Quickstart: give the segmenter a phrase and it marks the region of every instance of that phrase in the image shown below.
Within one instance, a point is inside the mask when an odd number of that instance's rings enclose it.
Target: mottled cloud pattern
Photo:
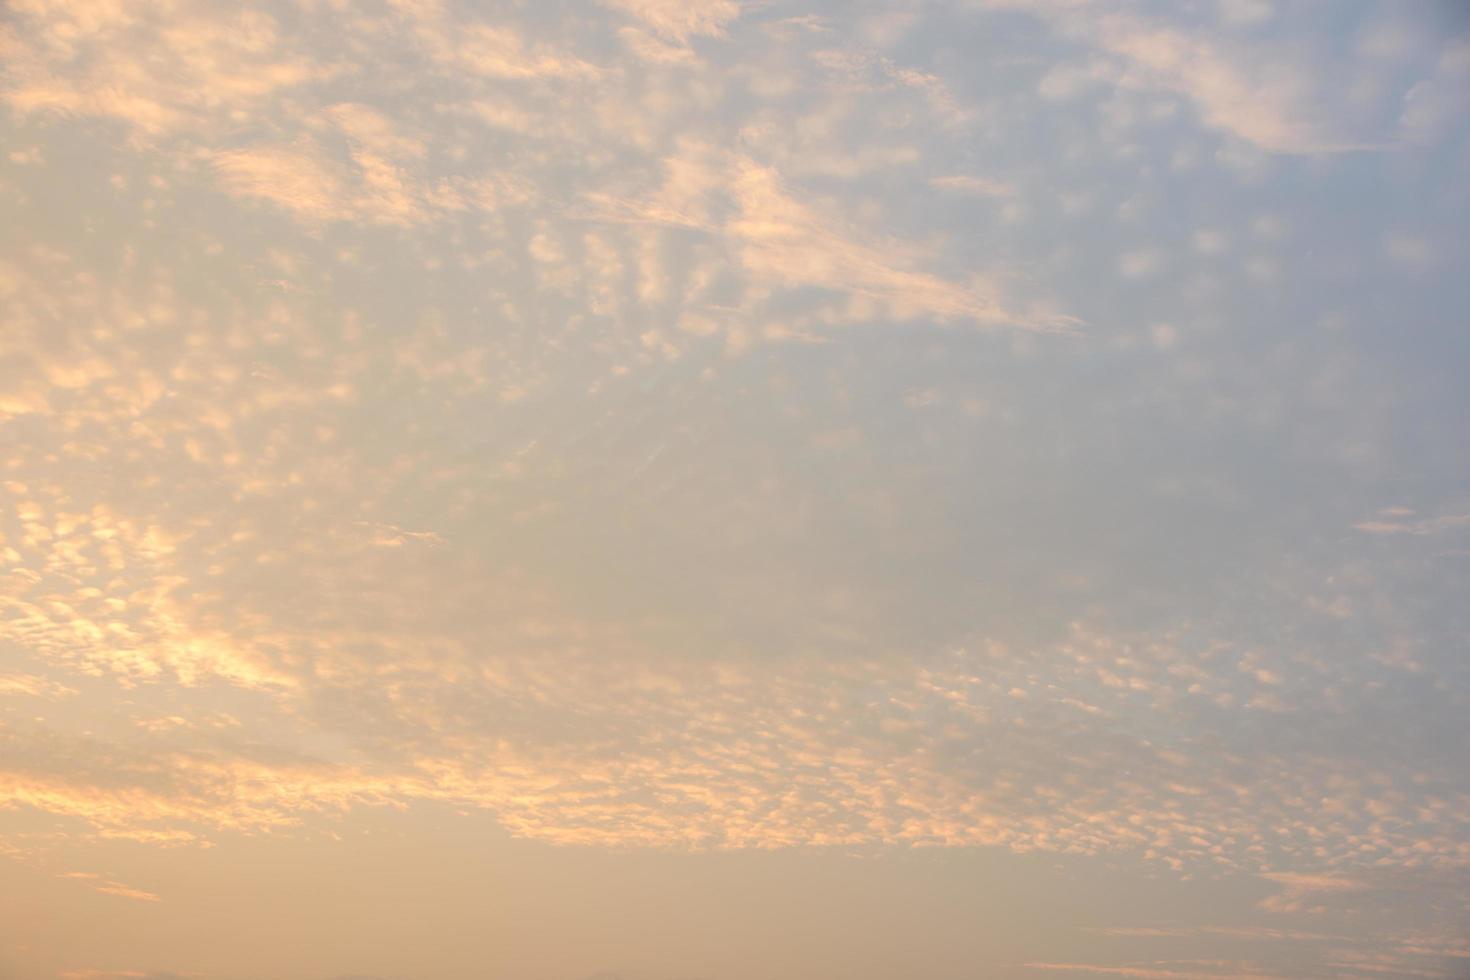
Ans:
[[[1470,457],[1464,316],[1470,211],[1470,16],[1457,5],[1032,2],[786,4],[723,0],[477,5],[435,1],[228,3],[12,2],[0,22],[0,866],[0,977],[703,976],[1457,977],[1470,968],[1470,605]],[[770,868],[810,889],[810,907],[849,908],[841,943],[780,938],[779,888],[692,922],[693,895],[738,896]],[[1019,895],[1013,924],[983,939],[934,895]],[[414,874],[491,861],[493,883],[431,887]],[[493,907],[486,949],[468,945],[465,909]],[[684,929],[655,951],[621,915]],[[589,902],[615,874],[638,898]],[[550,880],[583,897],[534,907]],[[749,934],[765,952],[733,954],[719,937]],[[376,918],[384,946],[340,930]],[[1004,862],[985,880],[963,878],[972,860]],[[340,900],[308,900],[319,881],[340,882]],[[266,880],[290,894],[247,904]]]

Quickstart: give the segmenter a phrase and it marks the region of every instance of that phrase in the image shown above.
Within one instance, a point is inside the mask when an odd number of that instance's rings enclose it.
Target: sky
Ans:
[[[540,0],[8,1],[0,12],[0,980],[982,980],[1470,977],[1470,6],[1448,0]]]

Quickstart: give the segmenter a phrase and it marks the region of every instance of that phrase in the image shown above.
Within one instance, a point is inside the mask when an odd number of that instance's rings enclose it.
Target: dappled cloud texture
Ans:
[[[206,977],[830,978],[929,977],[1462,977],[1470,967],[1470,462],[1465,267],[1470,224],[1470,14],[1459,5],[979,1],[930,4],[635,0],[524,4],[12,1],[0,20],[0,978]]]

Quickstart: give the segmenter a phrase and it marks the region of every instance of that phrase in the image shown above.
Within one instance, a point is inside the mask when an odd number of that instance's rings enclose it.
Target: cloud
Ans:
[[[357,103],[339,103],[328,108],[323,114],[359,148],[385,159],[421,159],[428,153],[424,140],[404,136],[392,119],[373,107]]]
[[[900,319],[929,315],[943,321],[968,320],[984,325],[1002,325],[1064,330],[1073,321],[1061,316],[1035,318],[1013,313],[985,294],[914,269],[919,254],[901,245],[875,246],[857,241],[787,194],[775,170],[742,160],[734,175],[734,193],[740,212],[726,228],[739,242],[741,262],[748,271],[775,281],[839,290],[876,301]]]
[[[407,636],[319,635],[309,704],[365,723],[396,747],[391,755],[351,753],[332,760],[201,744],[202,732],[157,728],[128,756],[92,740],[55,743],[16,732],[4,757],[26,764],[0,773],[0,802],[82,820],[114,837],[184,831],[195,836],[286,827],[360,807],[435,802],[485,809],[514,835],[563,844],[702,849],[858,846],[1000,846],[1014,850],[1096,855],[1130,853],[1167,866],[1259,870],[1284,892],[1264,905],[1273,911],[1296,911],[1308,895],[1356,890],[1356,878],[1268,868],[1267,862],[1459,867],[1470,865],[1452,795],[1407,797],[1361,788],[1336,765],[1306,758],[1194,759],[1159,750],[1127,732],[1126,723],[1170,718],[1192,701],[1213,710],[1212,686],[1241,682],[1184,669],[1192,659],[1165,645],[1143,650],[1082,633],[1063,647],[1027,652],[976,649],[947,662],[909,666],[868,662],[752,672],[734,663],[649,663],[608,637],[559,619],[560,625],[508,627],[539,650],[517,655],[442,649],[429,660]],[[599,653],[558,652],[537,637],[576,637]],[[284,734],[301,725],[288,699],[272,723]],[[1096,713],[1070,709],[1069,691],[1100,705]],[[1323,806],[1334,814],[1329,833],[1320,830]]]
[[[1337,875],[1306,874],[1294,872],[1265,872],[1262,877],[1280,886],[1282,890],[1280,894],[1269,896],[1261,901],[1258,906],[1268,911],[1283,912],[1320,911],[1322,906],[1308,907],[1306,903],[1312,895],[1361,891],[1365,886],[1361,881]]]
[[[433,531],[410,531],[391,524],[360,522],[372,532],[373,543],[380,547],[398,548],[410,542],[420,542],[433,545],[441,545],[445,543],[444,539]]]
[[[1352,528],[1365,533],[1379,535],[1400,535],[1423,536],[1466,528],[1470,528],[1470,514],[1452,514],[1412,521],[1396,520],[1372,520],[1355,523]]]
[[[845,227],[792,196],[778,172],[747,157],[726,157],[703,148],[692,147],[665,161],[665,183],[655,194],[644,196],[589,195],[596,219],[689,228],[723,236],[745,274],[773,288],[815,287],[848,296],[851,312],[835,313],[843,319],[869,319],[885,315],[900,320],[930,317],[943,322],[967,321],[982,326],[1004,326],[1041,331],[1070,331],[1077,320],[1061,314],[1015,312],[1000,304],[989,289],[949,281],[921,270],[924,251],[900,242],[865,241],[858,230]]]
[[[739,0],[602,0],[604,5],[638,19],[660,35],[682,43],[693,36],[720,37],[726,26],[740,16],[741,6]]]
[[[176,167],[204,160],[231,194],[272,202],[306,222],[351,221],[406,226],[469,208],[493,208],[524,197],[524,182],[507,174],[432,176],[425,172],[426,144],[396,131],[396,123],[378,108],[358,103],[337,103],[315,114],[278,95],[285,91],[303,91],[337,76],[365,70],[365,65],[311,58],[281,32],[278,22],[265,11],[225,14],[183,3],[164,27],[128,8],[108,5],[105,17],[44,4],[22,4],[17,12],[28,29],[17,34],[0,85],[0,96],[23,115],[100,116],[119,120]],[[419,52],[438,70],[498,80],[587,80],[600,74],[596,66],[544,44],[528,41],[509,25],[452,22],[438,8],[417,8],[408,21]],[[270,120],[264,129],[288,134],[278,140],[239,145],[240,119]],[[348,34],[377,28],[347,17],[325,29]]]
[[[599,68],[583,60],[561,52],[548,45],[527,44],[513,29],[499,25],[469,24],[452,27],[435,25],[425,28],[425,37],[430,39],[437,59],[482,76],[507,79],[589,79],[601,74]]]
[[[522,181],[510,176],[492,175],[476,178],[427,179],[414,167],[367,148],[360,142],[350,151],[348,161],[332,157],[318,145],[308,142],[289,146],[261,146],[212,152],[208,156],[223,189],[234,196],[263,200],[283,208],[306,223],[347,222],[409,226],[440,218],[446,213],[474,209],[493,210],[526,202],[533,193]],[[419,144],[392,135],[386,128],[363,129],[365,120],[382,121],[375,115],[366,116],[355,108],[350,116],[334,113],[353,137],[375,141],[377,146],[421,156]]]
[[[210,124],[232,113],[257,112],[279,94],[331,76],[334,67],[312,63],[282,37],[278,23],[265,11],[208,12],[186,5],[171,14],[168,25],[159,29],[136,9],[123,4],[61,5],[24,2],[10,8],[21,27],[8,37],[6,66],[0,84],[0,96],[19,112],[110,117],[128,125],[138,137],[153,139]]]
[[[102,894],[146,902],[157,902],[162,901],[159,896],[150,892],[129,886],[94,873],[82,872],[66,872],[57,877],[85,881],[92,890]]]
[[[1431,243],[1422,237],[1400,232],[1387,234],[1384,243],[1384,253],[1393,264],[1407,271],[1419,274],[1423,274],[1429,271],[1437,264],[1438,258],[1437,251]]]
[[[1015,196],[1017,192],[1013,184],[1000,180],[969,175],[948,175],[930,178],[929,184],[938,189],[984,197],[1003,198],[1010,198]]]
[[[234,195],[266,199],[308,219],[323,221],[354,216],[356,212],[349,202],[335,167],[328,164],[321,155],[308,148],[276,147],[258,147],[251,149],[224,151],[213,154],[212,162],[225,189]]]
[[[648,63],[662,65],[692,65],[698,63],[698,57],[689,45],[681,43],[671,43],[656,36],[632,27],[626,27],[619,30],[618,35],[628,49],[640,60]]]
[[[1326,666],[1222,643],[1079,626],[1057,643],[1015,646],[975,634],[944,653],[886,651],[755,667],[727,650],[686,660],[663,653],[644,627],[596,620],[545,577],[487,560],[453,505],[426,515],[402,485],[474,502],[547,464],[547,431],[445,468],[406,452],[383,460],[330,437],[385,405],[415,406],[407,421],[449,433],[468,416],[507,411],[498,391],[519,376],[451,340],[433,319],[367,349],[357,310],[324,324],[302,314],[307,295],[265,298],[257,319],[227,307],[216,318],[255,326],[216,337],[189,329],[206,317],[164,278],[106,292],[75,277],[71,259],[57,255],[27,272],[11,335],[46,360],[25,373],[67,379],[30,422],[55,435],[14,456],[36,479],[9,482],[0,528],[8,555],[0,634],[72,686],[119,684],[140,713],[117,720],[139,735],[127,748],[30,722],[7,731],[0,805],[56,815],[74,834],[179,847],[225,834],[309,828],[364,807],[433,804],[484,809],[517,836],[565,844],[665,848],[996,846],[1020,852],[1120,855],[1175,869],[1338,871],[1379,863],[1452,869],[1466,864],[1461,797],[1431,760],[1372,769],[1314,749],[1357,725],[1351,705],[1382,679],[1338,650]],[[787,191],[777,175],[744,159],[689,149],[650,194],[630,197],[637,223],[602,225],[599,234],[721,236],[758,254],[745,274],[771,286],[794,283],[879,294],[918,287],[934,311],[971,301],[942,280],[911,272],[924,251],[865,238]],[[132,452],[115,460],[121,485],[145,484],[151,472],[182,474],[168,490],[116,497],[94,483],[65,489],[43,475],[50,446],[96,445]],[[1248,706],[1268,692],[1289,692],[1293,715],[1277,729]],[[638,456],[637,479],[652,479],[679,450],[673,436]],[[148,323],[150,341],[84,330],[105,312],[117,322]],[[951,396],[934,387],[896,391],[935,415]],[[1217,739],[1190,757],[1161,748],[1182,731]],[[595,252],[612,282],[640,273]],[[1280,739],[1232,744],[1232,734],[1264,727]],[[214,724],[221,698],[242,726]],[[677,226],[642,220],[647,211],[677,215]],[[273,272],[301,275],[289,256],[277,257]],[[552,241],[565,263],[577,237]],[[726,515],[716,493],[699,504]],[[398,129],[363,139],[392,143]],[[801,619],[824,618],[819,601]]]
[[[1276,13],[1274,5],[1270,0],[1219,0],[1218,7],[1221,20],[1232,27],[1255,27],[1271,21]]]
[[[517,838],[578,847],[667,850],[988,848],[1259,889],[1262,917],[1352,910],[1365,922],[1402,874],[1441,896],[1468,873],[1470,801],[1455,748],[1464,711],[1457,573],[1407,552],[1369,562],[1332,527],[1414,538],[1470,527],[1452,506],[1427,517],[1370,504],[1398,476],[1341,459],[1393,458],[1455,439],[1409,423],[1425,391],[1409,384],[1430,346],[1353,373],[1366,330],[1311,331],[1273,318],[1322,296],[1321,268],[1417,267],[1404,310],[1434,299],[1456,239],[1413,201],[1360,243],[1331,240],[1341,195],[1365,177],[1348,160],[1273,160],[1247,192],[1212,165],[1257,149],[1288,156],[1341,151],[1371,129],[1343,105],[1390,104],[1410,161],[1450,129],[1458,62],[1427,59],[1405,105],[1379,75],[1341,96],[1315,50],[1288,66],[1267,35],[1221,35],[1085,5],[1038,7],[1056,38],[938,7],[880,24],[807,18],[741,23],[741,5],[626,2],[584,18],[448,4],[304,5],[265,19],[180,4],[147,18],[128,5],[19,5],[0,88],[28,144],[0,184],[26,243],[0,260],[0,646],[23,657],[0,675],[0,850],[65,853],[53,867],[106,867],[103,847],[197,848],[238,835],[326,835],[373,808],[478,814]],[[1109,940],[1353,943],[1324,931],[1175,924],[1107,930]],[[1031,968],[1160,977],[1252,975],[1250,962],[1092,959]],[[1229,2],[1195,12],[1243,32],[1303,15]],[[88,871],[72,880],[150,912],[159,895]],[[1275,269],[1284,302],[1247,305],[1234,282]],[[1081,326],[1061,308],[1113,325],[1075,343],[1034,340]],[[954,61],[970,31],[997,56]],[[1429,931],[1403,948],[1458,950]],[[910,322],[980,330],[876,330]]]
[[[1308,108],[1308,80],[1284,64],[1263,64],[1247,70],[1208,40],[1120,15],[1101,18],[1097,38],[1104,50],[1124,58],[1136,73],[1123,76],[1124,82],[1152,85],[1179,93],[1195,104],[1204,122],[1266,150],[1282,153],[1322,153],[1372,148],[1361,141],[1340,141],[1323,131]]]
[[[1140,980],[1208,980],[1229,977],[1241,980],[1285,980],[1285,975],[1261,972],[1248,963],[1224,964],[1218,969],[1201,970],[1193,969],[1179,969],[1161,965],[1111,965],[1072,963],[1028,962],[1023,965],[1031,970],[1083,973],[1098,975],[1131,977]]]
[[[1405,139],[1425,145],[1440,137],[1458,119],[1462,119],[1470,103],[1470,52],[1470,42],[1458,40],[1446,44],[1436,62],[1434,71],[1427,77],[1415,83],[1404,95],[1399,125]]]
[[[972,120],[973,113],[958,101],[942,77],[936,74],[898,63],[888,57],[864,50],[819,50],[812,55],[813,60],[827,71],[845,96],[866,96],[885,91],[909,91],[921,96],[934,121],[945,127],[958,127]]]
[[[1122,254],[1118,260],[1119,273],[1126,279],[1139,280],[1151,278],[1158,274],[1164,264],[1164,257],[1160,250],[1153,248],[1144,248]]]
[[[19,695],[42,698],[55,698],[75,694],[77,690],[52,678],[33,674],[9,673],[0,673],[0,696],[11,695]]]
[[[1202,925],[1196,926],[1146,927],[1121,927],[1099,928],[1088,930],[1106,935],[1133,938],[1165,938],[1198,935],[1215,935],[1241,939],[1301,942],[1333,942],[1350,941],[1351,937],[1298,930],[1263,927],[1230,927]]]
[[[1168,91],[1190,102],[1203,124],[1270,153],[1309,155],[1386,149],[1392,141],[1343,135],[1351,127],[1345,107],[1330,97],[1329,81],[1320,73],[1323,63],[1303,58],[1298,49],[1274,49],[1256,42],[1250,48],[1112,8],[1107,11],[1072,2],[1029,3],[1024,0],[984,0],[985,8],[1025,10],[1049,23],[1063,36],[1115,60],[1072,69],[1061,67],[1048,76],[1049,96],[1069,99],[1089,85],[1105,80],[1123,90]],[[1239,24],[1253,19],[1258,5],[1228,4],[1222,9],[1227,19]]]

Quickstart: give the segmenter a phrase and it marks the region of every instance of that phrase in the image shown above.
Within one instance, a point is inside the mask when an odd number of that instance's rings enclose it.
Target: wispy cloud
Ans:
[[[1058,68],[1043,93],[1066,98],[1076,91],[1078,82],[1110,84],[1125,90],[1154,90],[1172,93],[1188,101],[1203,124],[1268,152],[1288,154],[1318,154],[1387,149],[1394,137],[1354,135],[1344,107],[1330,96],[1330,81],[1315,71],[1321,64],[1302,58],[1299,51],[1256,45],[1247,46],[1120,9],[1102,10],[1070,1],[1033,3],[1022,0],[984,0],[987,8],[1024,10],[1048,22],[1063,35],[1114,60],[1079,68]]]
[[[1463,407],[1453,270],[1464,249],[1465,45],[1426,14],[1241,0],[1191,6],[1004,0],[820,10],[732,0],[479,5],[452,0],[230,6],[19,1],[0,26],[0,218],[0,579],[0,855],[20,869],[21,910],[111,909],[66,957],[5,947],[25,976],[163,961],[112,953],[160,936],[237,883],[229,856],[297,845],[308,877],[390,821],[406,865],[446,852],[444,819],[494,823],[452,859],[501,855],[580,870],[603,860],[708,886],[719,867],[841,866],[867,883],[954,872],[964,862],[922,865],[924,848],[972,849],[1007,890],[1117,881],[1108,900],[1146,911],[1109,929],[1093,913],[1043,922],[1026,903],[972,970],[1154,977],[1452,974],[1470,855],[1464,600]],[[874,915],[890,925],[962,941],[950,919]],[[556,904],[569,936],[597,928],[581,900]],[[281,970],[222,949],[210,963],[261,976]],[[425,888],[424,947],[452,918]],[[885,910],[904,887],[853,888]],[[190,874],[207,848],[220,878]],[[508,878],[507,902],[542,900]],[[119,939],[129,915],[151,927]]]
[[[686,41],[692,36],[719,37],[727,26],[741,15],[740,0],[693,0],[686,2],[679,0],[602,0],[604,5],[627,14],[639,20],[661,35],[680,42]]]
[[[840,320],[861,320],[884,316],[904,320],[923,317],[988,326],[1006,326],[1041,331],[1070,331],[1079,321],[1059,313],[1025,313],[1007,309],[993,294],[997,287],[957,283],[922,270],[924,251],[902,242],[871,240],[795,198],[777,170],[745,157],[728,157],[699,146],[665,161],[666,182],[655,194],[638,197],[589,196],[597,219],[664,225],[725,234],[744,273],[774,288],[816,287],[846,296],[846,303],[830,314]]]
[[[222,113],[256,111],[279,93],[333,75],[333,65],[319,63],[282,40],[279,23],[263,9],[215,14],[196,9],[179,12],[160,30],[140,11],[122,4],[101,3],[75,6],[23,3],[11,8],[21,27],[7,38],[7,60],[1,97],[20,112],[109,117],[122,122],[143,138],[156,138],[214,122]]]
[[[930,178],[930,185],[941,190],[950,191],[984,197],[1009,198],[1016,194],[1016,189],[1011,183],[995,179],[968,175],[947,175]]]
[[[1282,980],[1283,974],[1261,972],[1251,964],[1223,964],[1217,969],[1202,970],[1185,968],[1177,968],[1164,965],[1114,965],[1069,963],[1027,962],[1025,968],[1041,971],[1057,971],[1098,975],[1131,977],[1143,980],[1207,980],[1211,978],[1234,977],[1243,980]]]
[[[59,877],[85,882],[92,890],[102,894],[147,902],[156,902],[161,901],[159,896],[150,892],[129,886],[94,873],[86,872],[67,872],[59,875]]]
[[[1272,912],[1297,912],[1308,910],[1307,901],[1314,895],[1359,891],[1365,886],[1361,881],[1337,875],[1306,874],[1294,872],[1267,872],[1261,876],[1280,886],[1282,890],[1280,894],[1269,896],[1261,901],[1260,907]],[[1312,909],[1321,909],[1315,905]]]
[[[1361,521],[1353,525],[1354,529],[1366,533],[1378,535],[1390,535],[1403,534],[1415,536],[1421,536],[1456,530],[1470,527],[1470,514],[1453,514],[1414,520],[1393,519]]]

